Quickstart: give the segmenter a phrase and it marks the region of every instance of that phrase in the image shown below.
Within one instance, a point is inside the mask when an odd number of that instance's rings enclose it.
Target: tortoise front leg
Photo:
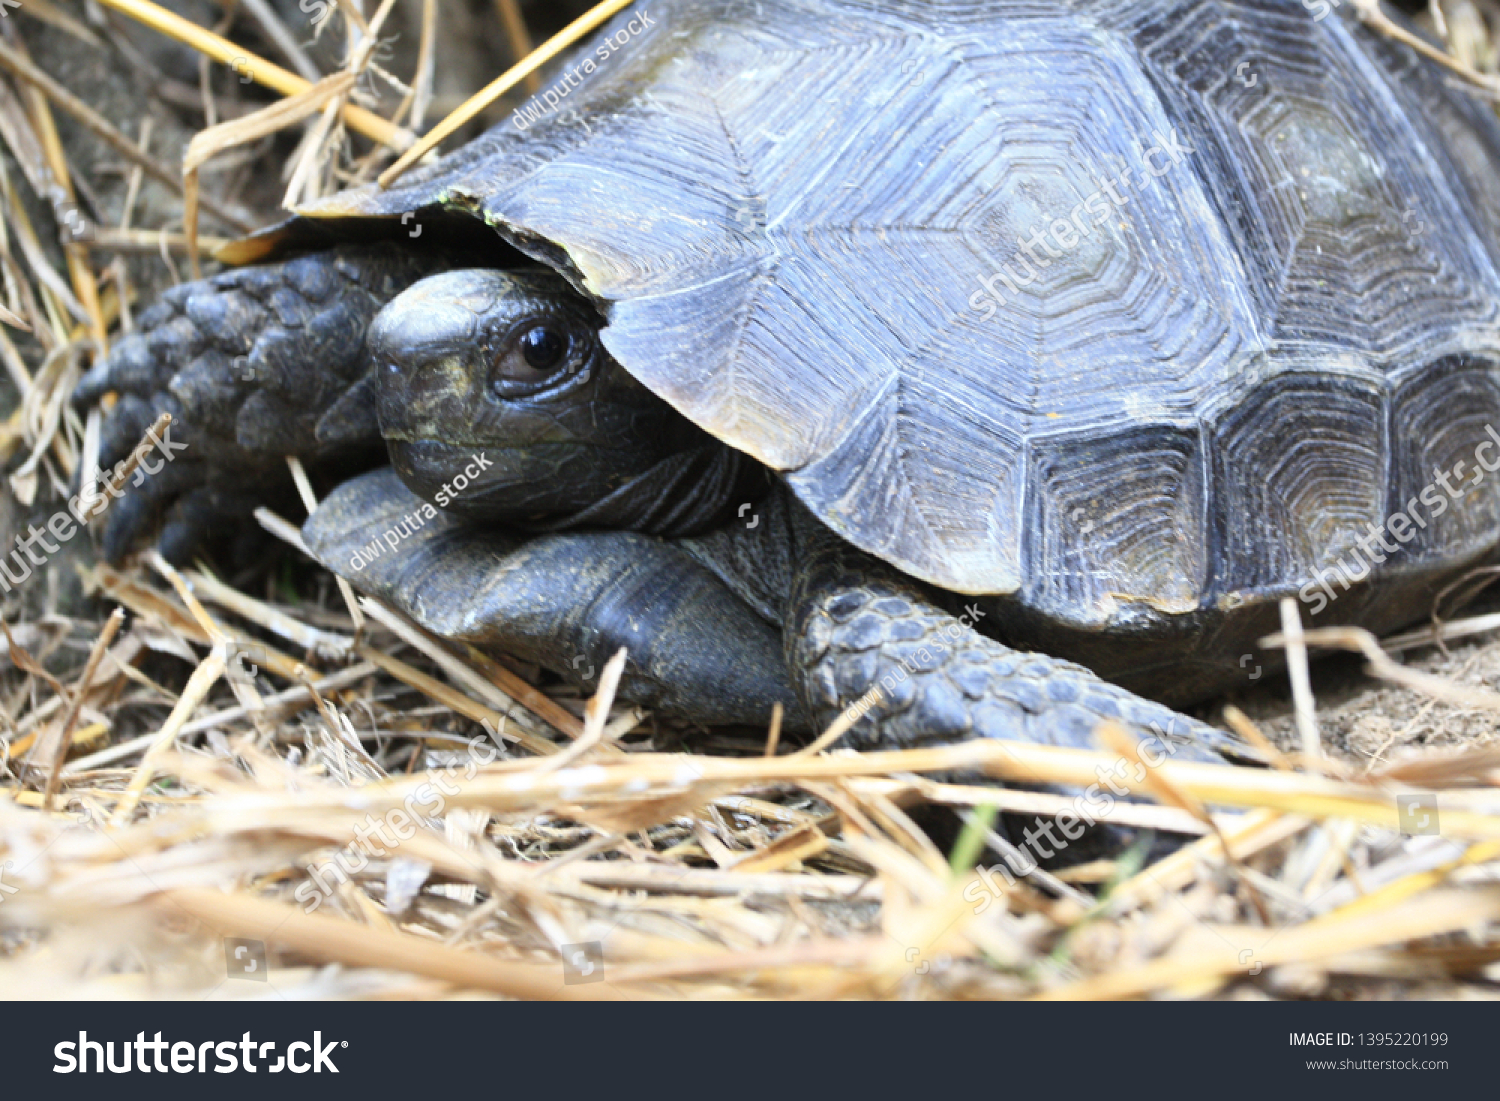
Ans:
[[[786,706],[789,729],[807,728],[782,662],[780,632],[678,545],[650,536],[624,532],[546,535],[525,539],[448,516],[411,492],[388,466],[345,482],[321,504],[302,530],[309,549],[328,568],[365,592],[382,598],[437,635],[469,641],[533,661],[590,691],[597,686],[597,673],[622,646],[629,650],[619,697],[707,726],[735,723],[765,726],[777,701]]]
[[[1095,749],[1094,730],[1105,719],[1123,724],[1136,738],[1165,740],[1175,760],[1219,761],[1213,750],[1236,744],[1220,731],[1105,681],[1084,667],[1043,654],[1015,651],[974,629],[983,612],[971,603],[960,617],[948,613],[909,579],[843,541],[800,509],[794,525],[796,565],[786,608],[785,647],[794,683],[814,724],[824,729],[852,706],[870,707],[846,736],[845,744],[858,748],[898,748],[984,737]]]
[[[341,247],[279,263],[244,268],[170,289],[80,382],[73,400],[90,405],[112,390],[120,397],[103,424],[101,464],[106,470],[126,455],[161,412],[173,413],[172,443],[187,445],[166,472],[146,479],[111,510],[105,533],[105,555],[118,561],[166,503],[177,502],[160,542],[168,559],[181,560],[215,523],[246,514],[287,478],[285,455],[314,459],[379,448],[380,439],[365,347],[365,330],[385,303],[416,280],[446,265],[438,258],[389,245]]]

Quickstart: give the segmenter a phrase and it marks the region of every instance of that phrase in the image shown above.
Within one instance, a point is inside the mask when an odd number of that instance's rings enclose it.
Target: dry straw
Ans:
[[[770,715],[766,731],[696,732],[613,699],[624,654],[605,666],[598,695],[586,701],[525,663],[434,637],[373,600],[288,600],[284,586],[256,594],[200,569],[178,571],[154,556],[124,572],[100,564],[81,572],[108,617],[94,623],[53,613],[6,625],[10,666],[0,704],[0,755],[8,769],[0,825],[9,951],[0,961],[0,988],[78,997],[255,997],[267,988],[226,974],[222,936],[264,940],[276,993],[286,997],[766,997],[1055,998],[1489,993],[1500,962],[1500,753],[1484,746],[1353,769],[1320,741],[1310,677],[1298,689],[1300,737],[1274,742],[1240,711],[1225,716],[1273,768],[1167,762],[1147,769],[1111,812],[1114,824],[1180,833],[1185,844],[1148,865],[1140,846],[1067,868],[1012,870],[993,813],[1066,818],[1098,769],[1138,758],[1128,733],[1104,730],[1097,751],[987,742],[861,754],[837,748],[838,727],[800,750]],[[98,280],[99,244],[197,251],[196,205],[237,227],[233,203],[204,201],[189,173],[184,233],[113,226],[66,252],[67,272],[52,270],[11,180],[0,171],[0,318],[30,327],[45,359],[34,374],[1,330],[0,359],[24,396],[0,443],[29,455],[16,491],[43,492],[48,471],[71,476],[99,444],[64,402],[85,360],[129,310],[120,281]],[[623,5],[605,4],[534,53],[416,143],[399,125],[349,101],[391,2],[352,25],[350,58],[341,71],[311,82],[142,0],[101,1],[223,62],[248,57],[250,75],[286,98],[196,139],[188,167],[285,126],[307,127],[289,174],[300,195],[326,185],[342,125],[407,152],[384,181]],[[20,95],[0,84],[0,132],[35,188],[73,179],[47,103],[79,119],[144,176],[166,175],[143,150],[42,74],[13,43],[0,48],[0,66],[22,82]],[[1318,646],[1354,647],[1395,690],[1429,698],[1422,723],[1458,708],[1494,711],[1500,696],[1395,662],[1389,652],[1496,629],[1494,618],[1453,622],[1382,645],[1362,631],[1287,631],[1294,669]],[[957,870],[915,822],[920,810],[965,821]],[[597,980],[568,982],[565,948],[598,942],[605,954]],[[429,92],[419,70],[395,117],[421,118]],[[423,0],[421,63],[431,72],[436,7]],[[496,0],[513,44],[527,41],[513,2]],[[1414,834],[1411,802],[1431,808],[1439,834]],[[299,546],[295,523],[262,511],[264,525]],[[1491,82],[1445,55],[1472,82]],[[377,150],[351,171],[374,172]]]

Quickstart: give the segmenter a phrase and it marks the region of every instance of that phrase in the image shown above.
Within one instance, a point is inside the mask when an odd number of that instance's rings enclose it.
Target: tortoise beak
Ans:
[[[476,388],[483,385],[476,354],[483,338],[483,319],[496,311],[499,287],[489,277],[500,273],[461,271],[418,282],[388,303],[372,323],[368,339],[377,376],[378,410],[382,433],[388,440],[452,438],[466,423],[465,411],[482,403]]]

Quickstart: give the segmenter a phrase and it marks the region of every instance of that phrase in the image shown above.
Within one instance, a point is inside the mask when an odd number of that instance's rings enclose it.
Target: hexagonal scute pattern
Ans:
[[[773,467],[832,529],[911,574],[957,592],[1009,593],[1054,619],[1086,627],[1120,623],[1145,608],[1169,614],[1270,599],[1322,577],[1498,425],[1500,126],[1432,67],[1360,26],[1350,4],[1326,13],[1293,0],[946,1],[665,0],[648,8],[655,25],[578,76],[561,108],[525,128],[507,124],[391,191],[335,199],[324,212],[396,213],[440,199],[481,211],[513,244],[562,268],[608,312],[605,344],[632,373],[702,426]],[[1500,503],[1494,479],[1471,487],[1469,506],[1432,516],[1377,568],[1428,571],[1493,539]]]

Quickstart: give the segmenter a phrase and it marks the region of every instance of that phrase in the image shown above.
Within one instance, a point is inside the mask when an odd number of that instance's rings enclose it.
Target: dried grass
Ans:
[[[1500,975],[1500,758],[1491,733],[1464,748],[1385,756],[1391,744],[1417,741],[1455,711],[1494,713],[1495,692],[1402,664],[1389,653],[1497,629],[1494,617],[1454,622],[1381,645],[1361,632],[1285,631],[1294,670],[1305,671],[1307,645],[1355,646],[1396,687],[1363,698],[1429,701],[1360,768],[1319,729],[1311,675],[1298,677],[1297,715],[1225,716],[1274,767],[1166,763],[1148,771],[1112,821],[1197,838],[1145,867],[1139,848],[1078,867],[1011,876],[995,869],[994,813],[1065,815],[1072,797],[986,782],[1082,786],[1138,751],[1121,731],[1103,732],[1100,752],[990,742],[857,755],[831,737],[799,750],[779,732],[716,732],[703,755],[676,752],[682,729],[612,699],[620,659],[610,663],[594,700],[579,701],[529,667],[433,637],[375,601],[291,601],[285,584],[258,597],[202,570],[176,571],[154,556],[126,573],[98,564],[80,572],[110,616],[97,624],[53,613],[7,626],[10,661],[0,701],[0,862],[0,993],[56,997],[403,997],[1038,998],[1492,995]],[[5,309],[32,329],[42,365],[32,374],[2,332],[0,353],[24,400],[0,442],[29,456],[10,481],[24,501],[58,489],[98,445],[62,400],[129,302],[119,274],[101,283],[91,262],[107,250],[199,248],[191,200],[182,232],[128,227],[141,176],[163,174],[138,143],[59,93],[16,47],[4,46],[0,66],[23,81],[21,94],[0,85],[0,132],[40,194],[72,172],[46,114],[49,97],[128,158],[134,174],[124,222],[67,251],[67,274],[52,269],[8,178],[0,244]],[[412,138],[350,100],[389,4],[352,32],[348,67],[314,82],[254,59],[253,74],[289,98],[200,135],[191,166],[286,126],[308,125],[290,169],[290,200],[376,171],[387,152],[347,164],[343,124],[399,147]],[[247,50],[135,0],[101,0],[227,62]],[[271,962],[268,985],[227,977],[223,937],[263,940]],[[966,822],[950,861],[911,820],[917,807],[949,808]],[[422,65],[395,114],[420,120],[430,97],[433,3],[424,0]],[[338,875],[326,863],[368,832],[371,815],[411,832],[396,844],[381,840]],[[1441,835],[1403,835],[1400,801],[1436,794]],[[564,965],[589,943],[603,945],[603,968],[586,976]],[[1488,83],[1468,22],[1459,66]],[[513,42],[528,41],[511,0],[496,0]],[[263,523],[296,544],[296,527],[263,511]],[[528,77],[535,63],[498,79],[502,91]],[[54,25],[67,14],[29,0]]]

